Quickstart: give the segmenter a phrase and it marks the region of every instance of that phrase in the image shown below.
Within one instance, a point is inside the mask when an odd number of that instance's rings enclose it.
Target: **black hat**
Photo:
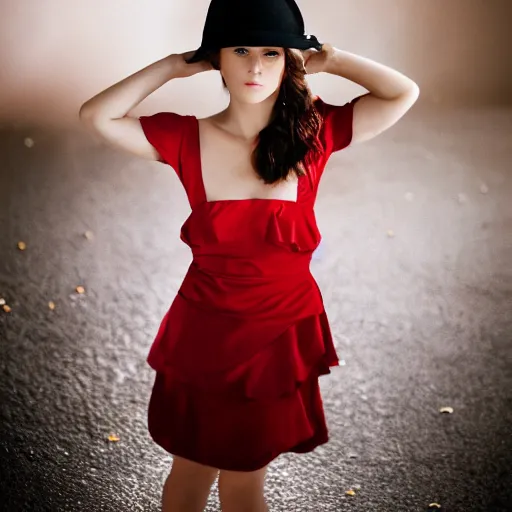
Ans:
[[[187,62],[191,63],[203,60],[210,51],[215,51],[221,48],[240,46],[271,46],[304,50],[314,48],[321,51],[322,45],[314,35],[305,35],[305,25],[300,9],[294,0],[211,0],[206,19],[201,46]]]

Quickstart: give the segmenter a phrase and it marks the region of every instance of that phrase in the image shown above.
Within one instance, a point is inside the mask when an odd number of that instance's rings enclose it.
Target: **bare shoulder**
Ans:
[[[196,118],[198,123],[205,126],[221,128],[225,120],[225,111],[221,111],[213,114],[209,116],[201,118]]]

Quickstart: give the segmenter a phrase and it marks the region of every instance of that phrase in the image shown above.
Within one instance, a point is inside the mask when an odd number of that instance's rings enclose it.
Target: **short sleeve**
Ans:
[[[322,119],[322,125],[320,133],[320,138],[324,145],[328,153],[339,151],[349,146],[352,140],[353,132],[353,116],[354,106],[360,96],[343,105],[339,106],[326,103],[318,96],[315,102],[315,105]]]
[[[161,161],[172,167],[181,178],[181,156],[185,132],[185,122],[186,116],[182,116],[178,114],[169,112],[161,112],[148,116],[143,116],[139,117],[140,124],[147,139],[152,146],[157,150],[161,157]]]

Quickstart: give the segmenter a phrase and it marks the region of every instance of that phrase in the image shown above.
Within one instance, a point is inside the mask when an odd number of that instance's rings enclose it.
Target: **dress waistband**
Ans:
[[[302,274],[310,274],[311,255],[289,255],[288,254],[265,258],[250,259],[244,258],[217,256],[206,256],[194,257],[191,265],[191,269],[215,277],[230,279],[251,279],[249,280],[268,279],[273,280],[287,278]]]

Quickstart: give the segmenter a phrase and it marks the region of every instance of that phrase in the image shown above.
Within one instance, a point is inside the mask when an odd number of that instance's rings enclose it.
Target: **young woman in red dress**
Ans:
[[[191,247],[192,261],[179,291],[162,322],[147,359],[156,374],[148,415],[148,427],[153,440],[174,456],[172,468],[164,486],[162,504],[164,512],[198,512],[203,510],[216,477],[223,512],[262,512],[268,510],[263,493],[266,466],[282,452],[306,453],[329,439],[317,379],[338,362],[320,292],[309,269],[311,258],[321,239],[313,211],[320,179],[331,153],[374,137],[396,123],[418,99],[419,87],[403,74],[373,61],[330,46],[305,33],[302,16],[294,0],[213,0],[208,11],[201,48],[194,52],[169,55],[94,96],[81,107],[80,116],[86,126],[114,146],[141,157],[171,165],[184,187],[192,209],[181,230],[181,240]],[[219,71],[230,98],[228,108],[205,119],[165,111],[138,118],[127,115],[134,107],[168,81],[212,70]],[[369,93],[337,107],[311,94],[304,75],[322,72],[337,75],[363,86]]]

